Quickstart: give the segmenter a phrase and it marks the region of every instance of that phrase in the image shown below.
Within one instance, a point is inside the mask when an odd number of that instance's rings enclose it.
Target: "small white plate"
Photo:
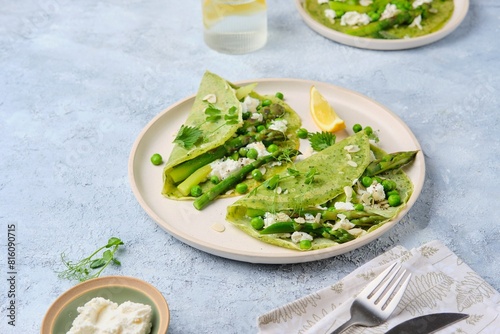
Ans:
[[[161,196],[163,166],[154,166],[150,161],[151,154],[160,153],[166,161],[173,147],[172,142],[178,130],[185,120],[194,101],[193,95],[176,103],[159,114],[143,129],[134,143],[129,160],[129,178],[133,192],[142,207],[157,224],[175,237],[189,245],[209,253],[223,257],[253,263],[297,263],[323,259],[353,250],[377,238],[394,226],[410,209],[420,194],[425,176],[425,165],[423,153],[417,154],[416,160],[405,170],[414,184],[414,191],[405,209],[394,219],[373,232],[347,243],[320,250],[305,252],[296,251],[267,244],[254,239],[232,225],[225,220],[227,206],[234,202],[236,198],[218,199],[202,211],[195,210],[191,201],[174,201]],[[327,99],[350,129],[356,122],[364,126],[370,126],[379,133],[381,148],[388,152],[411,150],[421,150],[420,145],[411,131],[400,118],[378,103],[358,93],[336,86],[321,82],[293,79],[259,79],[242,82],[239,84],[258,82],[256,91],[262,94],[274,94],[279,91],[284,94],[286,102],[301,116],[304,127],[311,131],[318,131],[309,114],[310,89],[313,84]],[[347,136],[347,132],[336,133],[338,141]],[[305,141],[301,147],[308,146]]]
[[[433,43],[445,37],[455,30],[461,23],[467,14],[469,6],[469,0],[454,0],[454,11],[451,18],[442,29],[424,36],[406,39],[396,39],[392,40],[380,39],[352,36],[329,28],[323,25],[312,18],[303,7],[304,0],[295,0],[298,11],[305,23],[312,29],[321,35],[327,38],[342,44],[364,49],[379,50],[399,50],[415,48]]]

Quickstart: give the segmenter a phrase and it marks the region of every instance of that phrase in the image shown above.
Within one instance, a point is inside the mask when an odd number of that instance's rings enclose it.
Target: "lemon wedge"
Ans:
[[[242,15],[242,16],[254,14],[255,12],[262,11],[266,11],[266,1],[264,0],[248,1],[241,3],[243,1],[235,1],[233,4],[232,1],[208,0],[203,0],[202,4],[203,8],[203,21],[206,28],[211,28],[215,24],[227,16]]]
[[[336,132],[345,129],[346,126],[344,121],[338,116],[332,107],[329,103],[324,97],[316,88],[315,86],[312,86],[310,92],[310,111],[313,119],[317,126],[323,131],[332,132]]]

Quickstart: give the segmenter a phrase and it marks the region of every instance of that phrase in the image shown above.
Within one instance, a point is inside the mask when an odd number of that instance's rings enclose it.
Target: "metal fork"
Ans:
[[[407,269],[402,270],[401,266],[395,263],[389,267],[363,289],[354,300],[350,309],[351,317],[348,321],[335,330],[330,334],[338,334],[350,327],[354,325],[360,325],[370,327],[381,324],[388,319],[395,309],[402,297],[411,277],[411,273],[405,276]]]

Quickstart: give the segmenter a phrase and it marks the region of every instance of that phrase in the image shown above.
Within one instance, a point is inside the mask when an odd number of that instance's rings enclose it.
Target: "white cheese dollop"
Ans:
[[[369,194],[371,194],[372,198],[376,201],[380,201],[385,199],[385,193],[382,184],[373,182],[375,183],[371,185],[366,189]]]
[[[277,120],[273,120],[269,126],[268,129],[279,131],[284,133],[287,129],[288,123],[286,120],[279,119]]]
[[[325,4],[329,2],[329,0],[320,0],[316,1],[318,2],[318,4],[322,5],[320,4]]]
[[[349,11],[344,14],[341,18],[341,25],[344,26],[365,25],[369,23],[370,21],[370,17],[365,13],[362,14],[358,12],[354,11]]]
[[[336,12],[334,10],[330,9],[325,9],[324,12],[324,16],[329,19],[332,23],[335,23]]]
[[[257,111],[257,107],[259,106],[260,102],[260,100],[253,98],[249,96],[246,96],[243,102],[241,103],[242,107],[242,112],[252,112],[252,113]]]
[[[299,242],[304,240],[308,240],[312,241],[313,239],[313,237],[307,233],[305,232],[304,232],[294,231],[291,236],[291,240],[295,243],[299,243]]]
[[[246,148],[249,149],[253,148],[257,151],[258,155],[258,157],[262,157],[270,154],[267,150],[265,146],[262,142],[255,142],[247,145]]]
[[[390,4],[387,4],[384,10],[381,15],[380,20],[388,19],[394,16],[400,12],[400,10],[395,6],[397,5],[392,4],[388,3]]]
[[[417,16],[409,26],[410,28],[415,27],[416,27],[421,30],[423,29],[421,25],[422,18],[420,14],[419,16]]]
[[[222,180],[228,177],[232,173],[240,169],[244,166],[249,164],[254,160],[247,158],[239,158],[238,160],[228,159],[219,159],[214,161],[210,163],[211,171],[209,177],[215,176]]]
[[[334,205],[335,209],[337,210],[341,210],[350,211],[354,210],[354,206],[353,203],[347,202],[336,202]]]
[[[96,297],[89,301],[84,305],[77,308],[79,314],[74,320],[71,328],[66,334],[82,334],[95,333],[118,334],[146,334],[150,333],[152,325],[151,321],[152,317],[152,309],[150,305],[146,305],[129,301],[125,302],[118,306],[118,304],[101,297]]]
[[[359,1],[360,5],[364,6],[368,6],[372,4],[373,2],[373,0],[361,0]]]

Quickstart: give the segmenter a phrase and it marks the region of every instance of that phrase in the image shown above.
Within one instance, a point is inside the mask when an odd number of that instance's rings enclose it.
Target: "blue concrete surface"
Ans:
[[[233,56],[219,54],[207,48],[203,43],[200,1],[118,0],[102,1],[30,0],[1,2],[0,16],[0,247],[1,306],[0,333],[36,333],[50,304],[76,282],[59,279],[56,272],[62,269],[60,255],[63,251],[72,258],[88,253],[112,236],[118,236],[127,243],[119,255],[123,266],[107,268],[106,274],[135,276],[154,284],[166,297],[171,311],[170,333],[255,333],[257,315],[331,284],[365,262],[399,244],[409,249],[438,238],[498,291],[500,287],[500,217],[498,213],[500,144],[499,140],[500,6],[496,0],[474,0],[462,25],[445,39],[418,49],[389,52],[363,50],[337,44],[313,32],[301,20],[292,0],[269,0],[269,40],[265,48],[252,54]],[[269,77],[300,78],[327,82],[363,93],[388,107],[406,122],[419,140],[426,155],[427,173],[422,195],[404,220],[382,238],[354,251],[331,259],[292,265],[256,265],[219,258],[186,245],[166,233],[143,211],[131,191],[127,176],[127,164],[132,144],[143,127],[158,113],[175,102],[194,93],[203,73],[207,69],[233,81]],[[8,228],[13,223],[16,228],[16,327],[8,325]]]

